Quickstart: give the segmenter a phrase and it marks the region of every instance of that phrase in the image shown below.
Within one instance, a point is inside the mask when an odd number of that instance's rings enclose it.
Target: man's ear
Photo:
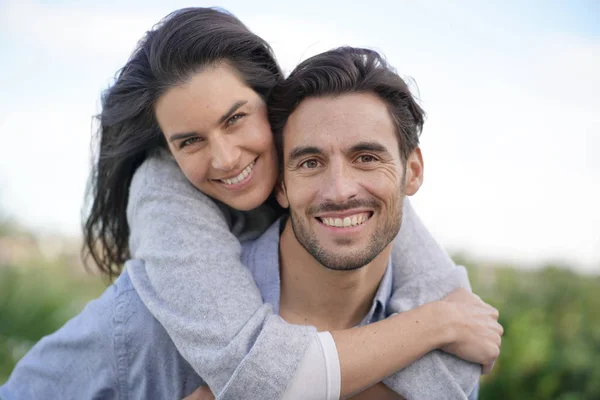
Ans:
[[[276,198],[281,207],[286,208],[286,210],[289,206],[285,185],[283,179],[279,179],[279,181],[275,188],[276,194]]]
[[[424,165],[421,150],[418,146],[416,149],[412,151],[408,157],[406,164],[406,175],[405,194],[411,196],[417,193],[423,182],[424,176]]]

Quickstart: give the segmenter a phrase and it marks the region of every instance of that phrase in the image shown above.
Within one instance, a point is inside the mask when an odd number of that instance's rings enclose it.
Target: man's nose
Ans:
[[[231,138],[229,138],[224,135],[220,135],[212,138],[211,145],[211,162],[213,168],[224,171],[230,171],[238,167],[241,155],[241,151],[239,147],[231,143]]]
[[[326,176],[326,180],[323,185],[324,200],[330,201],[336,203],[343,203],[357,196],[359,192],[359,182],[349,166],[341,163],[331,164]]]

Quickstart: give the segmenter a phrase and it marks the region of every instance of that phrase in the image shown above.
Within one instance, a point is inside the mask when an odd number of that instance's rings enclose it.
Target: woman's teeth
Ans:
[[[242,181],[249,175],[253,168],[255,164],[255,161],[252,161],[238,176],[228,179],[220,179],[220,181],[228,185],[231,185],[236,184]]]
[[[334,227],[348,227],[357,226],[362,224],[367,221],[370,217],[370,212],[363,212],[365,213],[360,213],[342,218],[320,218],[321,221],[326,225]]]

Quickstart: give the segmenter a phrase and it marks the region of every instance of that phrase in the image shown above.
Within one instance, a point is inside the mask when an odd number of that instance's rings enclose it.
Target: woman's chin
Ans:
[[[201,185],[195,185],[198,189],[212,198],[234,209],[241,211],[249,211],[257,208],[263,204],[269,197],[272,193],[276,178],[268,176],[266,179],[257,179],[257,176],[253,176],[249,182],[242,182],[241,184],[227,185],[224,183],[216,181],[210,181],[210,184],[199,187]]]
[[[210,196],[231,208],[241,211],[249,211],[259,207],[261,205],[269,198],[270,192],[263,193],[259,193],[259,191],[253,191],[249,193],[238,196]]]
[[[249,211],[254,209],[260,206],[267,200],[268,196],[257,196],[257,199],[253,199],[254,196],[249,195],[243,199],[237,199],[240,201],[234,201],[226,204],[231,207],[237,210],[242,211]]]

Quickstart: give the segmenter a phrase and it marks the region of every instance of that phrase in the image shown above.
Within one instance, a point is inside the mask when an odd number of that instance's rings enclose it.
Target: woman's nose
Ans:
[[[222,136],[214,138],[211,144],[212,166],[213,168],[224,171],[230,171],[238,167],[241,154],[241,151],[238,146],[232,145],[227,137]]]

